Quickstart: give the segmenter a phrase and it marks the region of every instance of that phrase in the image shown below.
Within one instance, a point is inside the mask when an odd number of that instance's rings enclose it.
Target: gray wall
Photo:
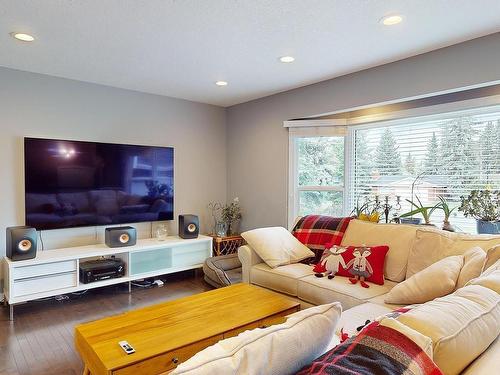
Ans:
[[[287,212],[288,132],[283,127],[283,120],[311,116],[366,105],[430,94],[500,80],[500,33],[491,35],[389,64],[234,106],[227,109],[227,132],[228,198],[238,196],[243,207],[242,230],[262,226],[280,225],[287,226]]]
[[[207,230],[211,224],[206,205],[211,200],[226,201],[225,110],[220,107],[75,81],[13,70],[0,68],[0,159],[2,163],[0,169],[1,193],[0,230],[4,231],[7,226],[24,224],[23,136],[28,136],[166,146],[173,146],[175,150],[175,215],[182,213],[193,213],[201,216],[202,230]],[[45,247],[49,248],[94,243],[102,240],[103,228],[86,228],[43,231]],[[141,237],[148,237],[150,233],[150,224],[138,225]],[[0,234],[0,257],[5,254],[5,235]],[[177,221],[168,223],[171,234],[177,234]]]

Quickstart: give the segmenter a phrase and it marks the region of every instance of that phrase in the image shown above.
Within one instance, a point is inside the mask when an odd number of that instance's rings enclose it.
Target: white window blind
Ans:
[[[352,131],[352,153],[350,203],[351,207],[355,207],[356,203],[379,196],[382,200],[387,195],[393,203],[396,196],[401,196],[402,206],[399,213],[410,211],[410,205],[404,199],[411,199],[412,185],[417,176],[421,176],[414,185],[414,193],[427,205],[437,204],[439,195],[443,196],[452,206],[460,206],[460,197],[469,194],[472,189],[500,189],[500,109],[494,113],[489,109],[483,113],[476,111],[449,114],[440,118],[400,120],[396,123],[380,123],[370,126],[355,127]],[[455,210],[450,221],[463,231],[475,232],[475,220],[464,218],[461,213]],[[441,225],[443,216],[442,211],[435,211],[430,220],[437,225]]]

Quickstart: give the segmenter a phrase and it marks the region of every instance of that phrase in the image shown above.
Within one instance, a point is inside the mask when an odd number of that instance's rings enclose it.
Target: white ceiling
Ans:
[[[32,1],[28,0],[0,0],[0,66],[214,104],[228,106],[418,54],[488,34],[500,31],[500,0],[73,0]],[[402,13],[405,18],[403,23],[390,27],[383,26],[377,21],[389,13]],[[14,31],[31,32],[37,39],[32,44],[15,41],[9,34]],[[278,57],[291,54],[297,60],[291,64],[279,63]],[[218,80],[227,80],[229,85],[221,88],[213,84]]]

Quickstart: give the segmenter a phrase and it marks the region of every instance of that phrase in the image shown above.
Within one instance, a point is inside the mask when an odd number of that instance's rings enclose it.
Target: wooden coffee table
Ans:
[[[245,330],[281,323],[285,320],[285,316],[299,310],[300,304],[270,291],[246,284],[238,284],[231,286],[144,308],[76,326],[75,331],[75,345],[85,364],[84,374],[100,375],[105,374],[123,375],[142,374],[159,374],[171,370],[201,350],[225,338],[235,336]],[[127,355],[117,343],[125,339],[135,349],[135,353]]]

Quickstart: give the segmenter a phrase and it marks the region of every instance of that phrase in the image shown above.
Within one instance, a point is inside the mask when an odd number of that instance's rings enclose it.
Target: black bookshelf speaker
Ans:
[[[199,234],[199,220],[198,216],[190,214],[185,214],[183,215],[179,215],[179,237],[186,239],[190,239],[197,238]]]
[[[35,228],[24,226],[17,226],[15,227],[10,227],[6,228],[6,256],[13,261],[32,259],[36,257],[37,245],[37,233]]]
[[[105,229],[105,243],[108,247],[112,248],[121,247],[132,246],[136,244],[137,237],[135,228],[130,226],[125,226],[121,227],[111,227]]]

